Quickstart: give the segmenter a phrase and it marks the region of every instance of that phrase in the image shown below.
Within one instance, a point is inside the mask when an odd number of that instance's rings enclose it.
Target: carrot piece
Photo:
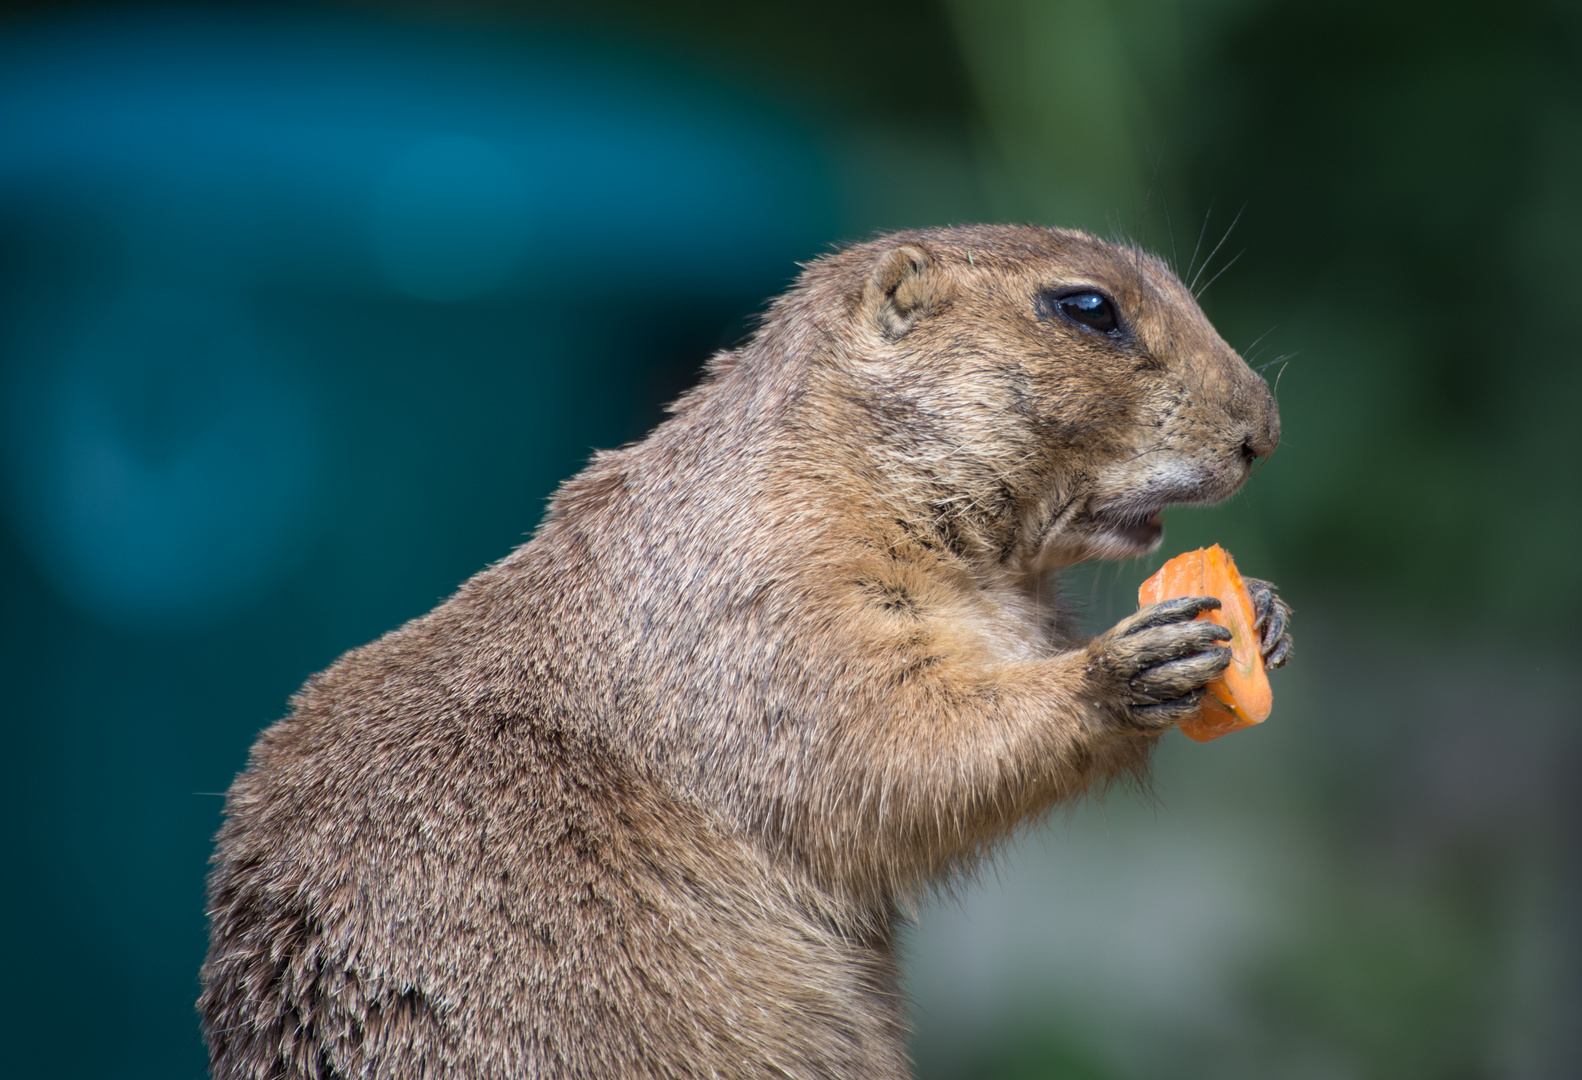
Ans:
[[[1252,627],[1257,618],[1250,595],[1230,555],[1218,545],[1182,554],[1168,561],[1139,588],[1139,606],[1177,597],[1210,595],[1221,600],[1221,609],[1202,613],[1197,619],[1225,626],[1231,630],[1232,661],[1222,677],[1208,684],[1199,713],[1181,722],[1181,731],[1196,741],[1205,742],[1266,719],[1272,709],[1272,696],[1261,653],[1259,637]]]

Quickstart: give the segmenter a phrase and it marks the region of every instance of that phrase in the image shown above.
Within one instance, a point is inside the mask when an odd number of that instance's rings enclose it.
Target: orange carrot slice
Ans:
[[[1177,597],[1212,596],[1221,600],[1221,609],[1202,613],[1197,619],[1213,622],[1231,629],[1232,661],[1222,677],[1208,684],[1199,713],[1179,723],[1186,736],[1202,743],[1265,720],[1272,709],[1272,694],[1263,662],[1258,635],[1252,628],[1257,616],[1248,591],[1229,554],[1218,545],[1182,554],[1168,561],[1139,588],[1139,606]]]

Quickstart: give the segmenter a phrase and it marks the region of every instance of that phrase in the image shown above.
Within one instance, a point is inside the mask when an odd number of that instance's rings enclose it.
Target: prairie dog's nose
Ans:
[[[1248,431],[1243,444],[1243,451],[1250,458],[1268,457],[1276,448],[1280,440],[1280,421],[1277,407],[1270,391],[1262,379],[1254,375],[1253,379],[1256,385],[1248,396]]]

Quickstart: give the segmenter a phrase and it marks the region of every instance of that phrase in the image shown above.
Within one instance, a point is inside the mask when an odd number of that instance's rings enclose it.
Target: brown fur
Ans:
[[[901,1077],[909,1072],[891,935],[897,907],[1029,818],[1117,774],[1136,769],[1225,659],[1191,606],[1145,613],[1088,643],[1069,631],[1051,574],[1081,558],[1135,555],[1158,543],[1147,517],[1166,504],[1228,497],[1279,437],[1268,390],[1215,333],[1174,275],[1151,257],[1070,231],[984,225],[883,237],[813,262],[746,347],[714,357],[707,377],[645,441],[604,454],[561,488],[534,539],[472,579],[437,610],[344,657],[296,695],[291,715],[265,732],[230,793],[210,884],[211,942],[200,1004],[216,1077]],[[1065,286],[1099,287],[1117,301],[1127,332],[1114,338],[1061,319],[1038,295]]]

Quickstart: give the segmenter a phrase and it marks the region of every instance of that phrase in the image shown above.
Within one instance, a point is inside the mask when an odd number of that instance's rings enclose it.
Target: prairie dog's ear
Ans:
[[[893,339],[903,337],[924,316],[945,299],[948,291],[944,277],[927,251],[916,245],[906,244],[885,252],[878,258],[864,290],[861,310],[885,335]]]

